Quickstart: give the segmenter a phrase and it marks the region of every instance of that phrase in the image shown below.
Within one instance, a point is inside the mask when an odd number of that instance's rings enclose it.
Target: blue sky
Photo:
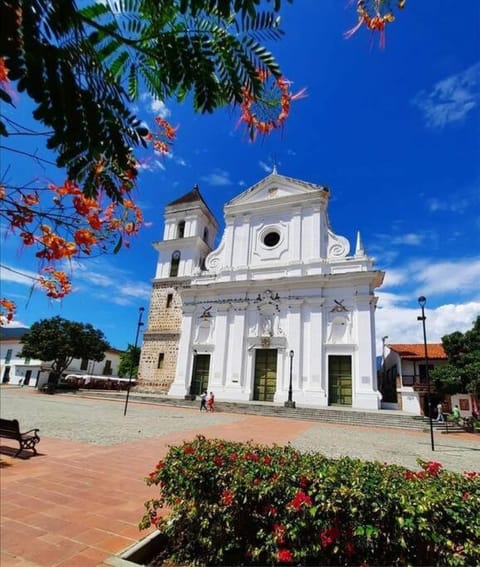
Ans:
[[[157,256],[151,243],[163,237],[163,206],[190,190],[197,182],[204,197],[221,222],[223,204],[269,174],[275,161],[280,174],[328,186],[332,195],[329,212],[332,228],[355,244],[356,230],[360,230],[367,253],[375,258],[377,268],[386,271],[385,283],[380,289],[376,319],[378,339],[388,334],[387,342],[423,342],[417,297],[426,296],[427,340],[436,342],[446,333],[470,328],[480,309],[480,43],[480,3],[476,0],[447,0],[410,0],[387,30],[385,49],[378,49],[378,39],[363,28],[347,41],[342,35],[356,23],[355,7],[343,1],[298,0],[282,9],[283,40],[270,45],[295,91],[306,86],[309,96],[292,104],[292,113],[283,130],[250,144],[244,129],[237,127],[238,113],[224,109],[211,116],[195,115],[188,104],[179,105],[171,101],[154,101],[147,95],[137,102],[138,114],[149,123],[160,112],[180,128],[171,156],[161,158],[150,153],[143,166],[136,197],[145,214],[146,228],[121,254],[76,262],[72,265],[73,293],[61,301],[49,301],[41,291],[30,292],[30,282],[11,270],[35,273],[36,262],[14,237],[2,235],[1,256],[2,270],[1,294],[17,301],[16,325],[29,325],[40,319],[55,316],[90,323],[102,330],[113,347],[121,349],[134,342],[139,306],[148,307]],[[37,178],[61,181],[61,171],[2,149],[1,170],[11,183],[23,184]],[[16,121],[32,126],[30,102],[20,94],[15,111],[2,107]],[[51,159],[39,140],[11,140],[4,145],[38,150],[38,155]]]

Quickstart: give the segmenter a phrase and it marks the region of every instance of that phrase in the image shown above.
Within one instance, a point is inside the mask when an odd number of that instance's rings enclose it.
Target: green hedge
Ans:
[[[444,471],[439,463],[419,461],[421,468],[417,473],[399,466],[347,458],[331,459],[317,453],[302,454],[290,447],[262,446],[251,443],[235,443],[199,436],[192,442],[170,448],[166,457],[146,479],[147,484],[159,486],[160,496],[145,503],[146,511],[139,527],[156,526],[170,542],[168,552],[170,560],[181,565],[443,565],[480,565],[480,473],[456,473]]]

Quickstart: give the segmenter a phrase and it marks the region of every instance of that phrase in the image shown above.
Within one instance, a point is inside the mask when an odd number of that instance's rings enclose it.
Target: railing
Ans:
[[[418,375],[405,375],[405,373],[402,377],[402,386],[412,386],[416,389],[427,389],[427,384],[426,377]]]

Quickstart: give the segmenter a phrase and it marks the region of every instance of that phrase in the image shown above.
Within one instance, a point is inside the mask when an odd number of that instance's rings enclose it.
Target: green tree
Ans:
[[[104,338],[104,333],[91,325],[69,321],[57,316],[52,318],[40,320],[32,325],[30,329],[22,338],[23,347],[20,356],[39,359],[43,362],[51,363],[51,373],[48,381],[53,387],[57,384],[63,373],[69,366],[74,359],[87,359],[99,362],[105,358],[105,351],[111,346]]]
[[[437,391],[446,394],[469,393],[480,396],[480,316],[478,316],[471,330],[462,333],[458,331],[442,337],[442,343],[448,358],[448,364],[434,369],[431,373],[431,377]]]
[[[120,356],[120,361],[118,371],[118,375],[121,377],[130,377],[131,372],[132,377],[136,377],[138,373],[138,369],[140,358],[141,351],[141,347],[136,347],[129,343],[127,349]]]

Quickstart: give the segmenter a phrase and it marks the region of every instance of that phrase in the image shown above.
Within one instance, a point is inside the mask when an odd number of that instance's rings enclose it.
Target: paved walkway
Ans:
[[[156,495],[155,488],[146,486],[143,480],[171,445],[201,434],[232,440],[253,440],[265,444],[290,442],[301,450],[320,450],[330,456],[348,455],[397,463],[416,469],[416,457],[439,460],[450,470],[480,470],[480,438],[471,434],[436,435],[436,452],[431,451],[429,433],[410,432],[364,427],[349,427],[296,420],[222,413],[207,414],[194,410],[140,403],[130,400],[127,416],[123,417],[123,402],[80,398],[72,395],[48,396],[26,388],[1,387],[0,392],[1,417],[19,419],[22,429],[40,427],[41,440],[37,457],[14,459],[7,447],[14,447],[14,442],[2,440],[0,468],[1,482],[1,567],[61,567],[95,567],[148,534],[137,527],[143,512],[143,502]]]

